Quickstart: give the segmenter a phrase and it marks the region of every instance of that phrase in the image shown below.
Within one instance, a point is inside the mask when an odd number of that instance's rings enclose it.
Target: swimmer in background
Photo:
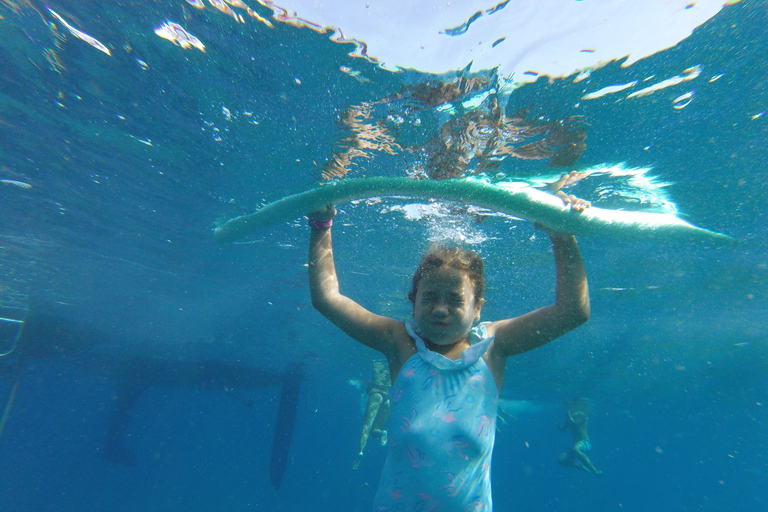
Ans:
[[[598,470],[593,464],[586,453],[591,449],[590,439],[587,431],[588,417],[591,408],[589,404],[586,400],[580,398],[575,401],[569,406],[564,423],[558,426],[559,431],[570,432],[573,437],[574,442],[573,446],[559,455],[558,459],[558,463],[563,466],[576,468],[598,476],[602,476],[602,471]]]
[[[382,446],[387,444],[388,438],[385,424],[389,416],[390,406],[389,396],[390,380],[390,374],[385,362],[376,360],[372,363],[374,371],[372,381],[366,388],[367,400],[364,414],[363,425],[359,442],[359,452],[353,464],[353,469],[358,469],[361,462],[368,439],[371,435],[380,440]]]

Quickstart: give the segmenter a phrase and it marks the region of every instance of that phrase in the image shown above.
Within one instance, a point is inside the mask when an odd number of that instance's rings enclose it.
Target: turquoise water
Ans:
[[[351,342],[310,307],[306,278],[307,227],[302,219],[287,221],[232,244],[218,245],[211,234],[216,223],[322,182],[323,166],[351,131],[341,121],[350,107],[373,102],[371,124],[384,127],[401,149],[372,149],[349,166],[347,177],[416,175],[429,166],[422,148],[442,125],[473,110],[447,110],[395,96],[432,77],[417,72],[395,73],[348,54],[354,47],[273,19],[274,29],[248,16],[243,24],[209,6],[202,11],[181,0],[130,2],[0,2],[0,306],[43,315],[49,329],[30,330],[16,350],[1,359],[0,404],[14,396],[0,434],[0,511],[369,510],[386,450],[371,441],[360,469],[352,470],[361,418],[360,393],[349,380],[369,380],[373,353]],[[645,169],[654,180],[632,190],[655,194],[655,204],[625,192],[626,179],[594,174],[572,190],[603,207],[671,209],[687,221],[746,242],[732,249],[698,244],[582,238],[580,243],[590,279],[592,318],[588,324],[545,347],[509,361],[502,397],[523,402],[499,429],[492,470],[496,510],[764,510],[768,494],[766,438],[768,250],[764,209],[768,98],[765,53],[766,2],[754,0],[730,5],[676,46],[626,67],[611,62],[584,80],[543,78],[514,90],[494,91],[508,117],[527,107],[533,125],[567,119],[586,130],[586,151],[570,166],[555,169],[545,160],[508,159],[485,171],[473,157],[465,170],[504,180],[529,180],[606,165]],[[511,317],[548,303],[553,295],[553,267],[547,241],[530,223],[504,216],[479,217],[461,205],[430,205],[425,216],[411,215],[424,200],[388,198],[342,204],[334,229],[336,259],[344,292],[378,313],[406,318],[408,279],[429,239],[448,239],[469,245],[484,257],[489,276],[485,318]],[[270,484],[270,456],[280,394],[279,373],[297,362],[304,368],[293,437],[280,490]],[[601,479],[556,464],[571,439],[557,430],[567,400],[580,396],[591,400],[592,461],[605,473]],[[105,445],[116,404],[126,389],[144,386],[137,373],[152,381],[135,405],[123,435],[135,465],[105,461]],[[175,20],[205,44],[205,52],[179,47],[153,33],[167,20]],[[231,365],[218,379],[184,379],[177,360]],[[698,65],[700,76],[640,98],[626,95]],[[637,80],[641,84],[622,92],[584,101],[584,94]],[[104,45],[111,55],[72,34],[51,12]],[[486,71],[480,93],[492,90],[500,78]],[[139,357],[166,364],[140,374]],[[1,339],[10,349],[16,323],[6,325]],[[270,10],[252,5],[266,19]]]

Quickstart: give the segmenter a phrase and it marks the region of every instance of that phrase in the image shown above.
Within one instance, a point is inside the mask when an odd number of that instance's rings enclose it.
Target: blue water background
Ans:
[[[360,470],[352,470],[361,418],[360,394],[348,381],[369,378],[372,352],[353,343],[311,308],[306,281],[306,227],[301,219],[271,228],[241,244],[217,245],[211,236],[214,223],[320,182],[319,167],[343,132],[337,120],[348,106],[399,92],[403,77],[347,55],[350,49],[309,30],[284,25],[240,24],[213,10],[195,11],[182,2],[51,2],[46,5],[111,47],[111,57],[69,35],[57,45],[49,14],[42,3],[2,1],[0,13],[0,178],[32,185],[0,184],[0,297],[4,306],[32,306],[109,335],[96,352],[111,363],[80,365],[74,352],[27,361],[0,444],[0,512],[51,511],[369,510],[386,450],[371,442]],[[593,317],[587,325],[543,348],[510,360],[502,396],[548,404],[500,424],[494,456],[493,481],[496,510],[763,511],[768,501],[768,362],[768,265],[765,179],[768,95],[765,53],[768,12],[765,1],[745,1],[729,7],[678,46],[625,68],[611,63],[585,82],[543,80],[513,92],[508,111],[531,105],[542,114],[584,116],[589,134],[580,166],[622,162],[648,167],[671,184],[669,191],[685,219],[747,242],[736,248],[583,238],[580,242],[590,278]],[[150,388],[135,409],[126,443],[139,459],[133,468],[109,464],[101,453],[115,394],[114,361],[138,355],[169,359],[209,359],[271,369],[302,361],[306,373],[288,465],[280,491],[269,484],[269,461],[279,393],[277,385],[241,390],[251,408],[218,390]],[[345,292],[372,310],[400,318],[409,314],[405,296],[410,275],[427,243],[427,225],[361,202],[343,205],[334,230],[336,259]],[[484,318],[512,316],[549,303],[555,279],[547,240],[527,222],[493,218],[475,227],[489,239],[475,247],[487,261],[489,289]],[[600,478],[556,465],[570,438],[557,430],[566,400],[577,395],[592,399],[592,460],[605,474]],[[665,79],[695,64],[705,71],[698,80],[633,101],[578,101],[583,92],[652,75]],[[180,22],[206,43],[206,52],[184,50],[154,35],[153,29],[168,18]],[[372,160],[353,175],[403,175],[403,170]],[[694,102],[682,110],[673,109],[672,99],[695,88]],[[371,81],[361,83],[338,69],[349,65]],[[1,378],[0,393],[9,396],[14,380]],[[54,48],[60,69],[44,57]]]

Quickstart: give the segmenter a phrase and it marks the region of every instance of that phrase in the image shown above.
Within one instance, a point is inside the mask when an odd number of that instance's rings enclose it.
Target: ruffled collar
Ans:
[[[488,351],[494,337],[488,337],[486,327],[486,323],[482,323],[471,329],[468,335],[469,347],[463,351],[460,359],[454,361],[442,355],[427,348],[420,331],[415,321],[411,318],[405,322],[406,329],[408,333],[415,341],[419,356],[427,363],[441,370],[456,370],[465,368],[473,364]]]

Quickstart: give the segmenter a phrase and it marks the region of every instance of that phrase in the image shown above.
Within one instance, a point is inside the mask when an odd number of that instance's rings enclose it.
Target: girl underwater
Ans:
[[[333,257],[331,230],[335,208],[329,207],[310,214],[309,281],[313,306],[340,329],[357,341],[384,354],[388,361],[392,380],[388,454],[375,499],[374,510],[378,512],[402,512],[438,510],[442,512],[475,511],[491,512],[492,508],[490,472],[499,392],[503,384],[506,358],[537,348],[572,330],[588,320],[590,313],[587,279],[576,239],[568,234],[550,233],[556,268],[556,291],[554,304],[537,309],[521,316],[477,325],[484,302],[485,287],[483,261],[475,252],[458,248],[432,247],[424,255],[414,275],[409,297],[412,304],[412,317],[405,322],[373,313],[341,293]],[[573,198],[571,209],[584,209],[590,204]]]

